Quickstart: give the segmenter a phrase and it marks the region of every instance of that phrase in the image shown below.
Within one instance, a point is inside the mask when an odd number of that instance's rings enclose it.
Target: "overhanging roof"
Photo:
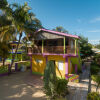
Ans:
[[[55,31],[44,29],[39,29],[36,33],[40,32],[41,31],[47,32],[59,35],[68,37],[72,37],[75,38],[80,39],[80,37],[76,35],[73,35],[65,33]]]

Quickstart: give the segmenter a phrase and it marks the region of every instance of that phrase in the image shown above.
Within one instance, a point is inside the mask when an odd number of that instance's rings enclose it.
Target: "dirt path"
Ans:
[[[13,75],[2,77],[0,77],[0,100],[46,100],[46,97],[44,93],[43,92],[43,88],[42,90],[43,84],[41,77],[37,75],[31,75],[29,71],[27,72],[22,72],[14,73]]]
[[[67,100],[87,100],[87,96],[89,83],[89,68],[91,66],[87,66],[88,68],[85,70],[84,71],[82,74],[81,78],[81,82],[80,83],[76,83],[70,82],[68,83],[70,91],[69,89],[70,92],[70,94],[67,98],[69,99]]]

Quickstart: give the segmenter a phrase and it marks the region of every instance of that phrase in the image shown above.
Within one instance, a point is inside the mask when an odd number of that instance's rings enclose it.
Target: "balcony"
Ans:
[[[44,46],[42,49],[42,46],[37,46],[39,47],[28,48],[28,52],[29,54],[32,53],[42,53],[40,54],[44,53],[57,54],[64,54],[64,46]],[[65,49],[65,54],[75,54],[75,48],[73,48],[72,50],[70,46],[66,46]],[[42,52],[42,50],[43,50],[43,51]]]
[[[40,54],[44,53],[49,54],[76,54],[78,52],[77,49],[75,51],[76,45],[75,44],[75,40],[67,38],[63,39],[54,39],[40,40],[36,40],[35,39],[34,44],[32,48],[28,48],[28,53],[31,54],[35,54],[33,53],[37,54],[36,53]]]

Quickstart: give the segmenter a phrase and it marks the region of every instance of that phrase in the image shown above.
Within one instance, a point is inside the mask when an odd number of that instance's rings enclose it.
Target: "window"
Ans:
[[[63,61],[59,61],[58,64],[58,68],[59,70],[63,70]]]
[[[42,60],[36,59],[37,64],[38,63],[42,63]]]

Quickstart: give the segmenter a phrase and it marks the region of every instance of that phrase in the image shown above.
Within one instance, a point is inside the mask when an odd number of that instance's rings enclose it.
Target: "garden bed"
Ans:
[[[0,76],[8,75],[8,65],[4,65],[6,66],[0,66]]]

